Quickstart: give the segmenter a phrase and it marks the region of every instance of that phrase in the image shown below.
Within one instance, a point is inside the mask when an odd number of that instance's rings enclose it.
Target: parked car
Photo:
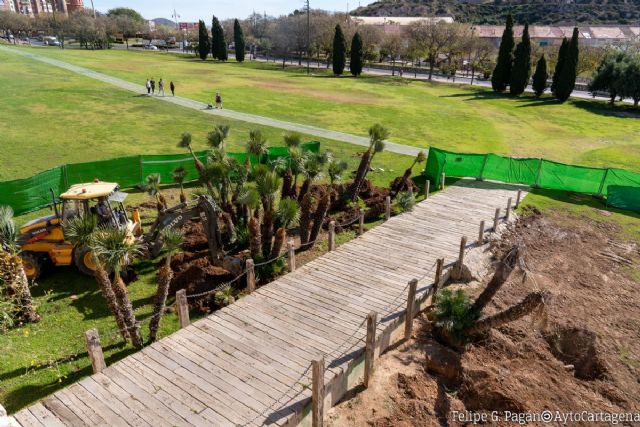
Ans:
[[[144,46],[144,49],[149,50],[158,50],[158,47],[154,45],[150,44]]]

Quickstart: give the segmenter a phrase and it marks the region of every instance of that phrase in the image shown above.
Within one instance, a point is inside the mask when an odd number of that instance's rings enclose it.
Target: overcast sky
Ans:
[[[198,0],[93,0],[96,9],[105,13],[109,8],[124,6],[132,8],[140,12],[146,19],[163,18],[172,19],[173,9],[175,8],[180,21],[193,22],[203,19],[208,22],[214,13],[219,19],[234,18],[245,18],[254,11],[274,16],[286,14],[303,7],[303,0],[217,0],[213,2]],[[334,11],[347,11],[347,0],[311,0],[311,8],[315,8]],[[355,9],[359,4],[364,5],[372,2],[374,0],[349,0],[348,9]],[[85,7],[91,7],[91,0],[84,0]]]

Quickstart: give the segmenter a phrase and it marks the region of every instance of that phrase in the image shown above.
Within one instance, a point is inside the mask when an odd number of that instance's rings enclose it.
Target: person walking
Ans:
[[[222,109],[222,100],[221,96],[219,92],[217,92],[215,98],[215,108],[218,109]]]
[[[170,90],[172,94],[172,96],[175,96],[175,85],[173,81],[170,81]]]
[[[148,96],[151,92],[151,84],[149,79],[146,80],[146,86],[145,84],[147,91]]]
[[[158,95],[162,94],[163,98],[165,96],[164,89],[164,83],[162,78],[161,78],[158,83]]]
[[[155,94],[155,89],[156,83],[154,79],[152,77],[150,82],[151,86],[151,90],[152,94]]]

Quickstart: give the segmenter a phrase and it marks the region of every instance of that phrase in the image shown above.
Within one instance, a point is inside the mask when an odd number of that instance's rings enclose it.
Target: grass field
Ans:
[[[638,169],[640,164],[640,123],[637,116],[613,109],[600,102],[580,100],[559,104],[549,98],[538,100],[529,95],[516,99],[494,94],[486,89],[373,76],[333,78],[323,71],[309,77],[300,69],[281,70],[277,64],[200,61],[192,56],[123,50],[97,51],[46,49],[33,49],[39,54],[53,57],[119,77],[140,84],[150,77],[176,81],[179,95],[210,103],[215,91],[221,90],[226,108],[362,135],[366,134],[369,123],[379,122],[392,129],[392,141],[420,147],[432,145],[447,149],[471,152],[494,152],[517,156],[545,157],[557,161],[597,166],[611,166]]]

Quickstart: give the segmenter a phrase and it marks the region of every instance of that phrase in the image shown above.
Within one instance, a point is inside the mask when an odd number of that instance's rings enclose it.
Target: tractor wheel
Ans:
[[[87,246],[82,246],[78,247],[74,250],[74,262],[79,271],[86,275],[93,276],[96,268],[92,252]]]
[[[36,280],[40,276],[42,268],[42,262],[41,258],[29,252],[21,252],[20,255],[25,273],[29,280]]]

